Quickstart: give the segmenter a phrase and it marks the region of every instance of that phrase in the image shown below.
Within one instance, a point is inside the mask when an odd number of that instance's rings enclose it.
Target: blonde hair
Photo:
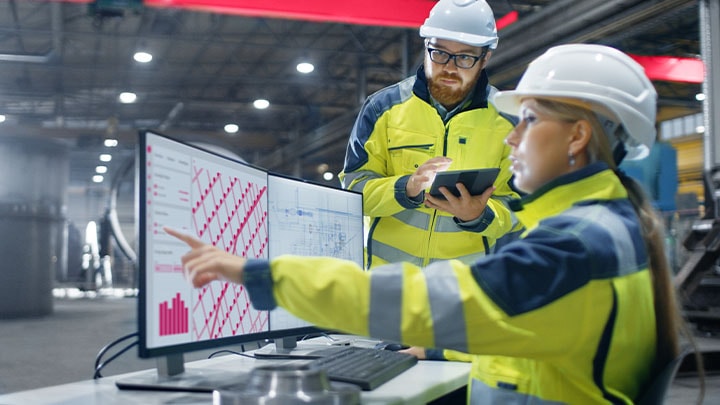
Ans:
[[[585,152],[589,163],[602,161],[615,171],[627,191],[628,197],[638,216],[641,226],[642,235],[648,256],[653,288],[656,321],[657,349],[653,375],[659,372],[661,368],[679,355],[679,335],[684,335],[694,347],[692,336],[680,313],[676,292],[671,279],[671,272],[665,251],[665,232],[662,219],[651,205],[651,201],[639,183],[619,171],[613,157],[609,139],[591,106],[583,102],[553,99],[536,99],[538,111],[563,121],[570,122],[585,120],[591,124],[592,135]]]

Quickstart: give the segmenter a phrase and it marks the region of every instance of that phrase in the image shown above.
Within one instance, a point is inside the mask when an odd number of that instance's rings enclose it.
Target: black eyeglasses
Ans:
[[[452,59],[454,62],[456,67],[464,69],[469,69],[475,66],[478,61],[484,57],[485,51],[481,56],[477,56],[465,54],[453,54],[437,49],[427,47],[430,58],[433,62],[444,65],[448,63]]]

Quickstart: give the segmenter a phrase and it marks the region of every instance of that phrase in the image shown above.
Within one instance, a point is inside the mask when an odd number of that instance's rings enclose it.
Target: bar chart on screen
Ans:
[[[178,292],[171,302],[166,301],[159,304],[159,332],[160,336],[164,336],[169,335],[188,332],[188,308],[185,303]]]

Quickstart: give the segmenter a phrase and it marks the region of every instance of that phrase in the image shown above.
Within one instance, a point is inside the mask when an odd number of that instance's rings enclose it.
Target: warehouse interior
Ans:
[[[351,4],[334,14],[290,5],[283,9],[243,2],[105,0],[34,1],[0,0],[0,136],[7,142],[0,151],[4,191],[0,189],[1,251],[6,256],[0,274],[31,264],[51,271],[51,279],[39,282],[41,289],[20,292],[28,278],[0,276],[0,304],[14,309],[0,319],[0,341],[10,356],[0,356],[0,395],[91,378],[93,357],[102,346],[135,326],[136,262],[135,156],[139,129],[152,129],[179,140],[217,150],[268,170],[338,188],[347,139],[363,100],[372,93],[413,74],[422,61],[424,45],[417,31],[434,0],[374,2],[374,11],[361,12]],[[713,0],[517,0],[488,0],[498,23],[499,44],[487,68],[491,84],[501,90],[514,88],[528,63],[550,46],[567,43],[591,43],[609,45],[650,62],[674,63],[675,71],[666,66],[653,81],[659,95],[657,122],[659,138],[677,150],[675,208],[667,214],[667,245],[686,316],[706,354],[706,404],[717,402],[720,364],[720,272],[716,263],[720,255],[718,212],[720,151],[716,151],[719,85],[707,74],[718,56],[718,2]],[[689,363],[683,366],[666,403],[691,403],[699,392],[699,379]],[[149,363],[130,352],[119,358],[109,373],[146,369]],[[103,256],[89,248],[87,235],[102,227],[113,248]],[[55,251],[48,261],[38,263],[36,251]],[[35,303],[15,312],[21,295]],[[153,56],[148,62],[132,59],[139,50]],[[297,67],[300,62],[313,63],[313,70],[302,74]],[[266,100],[265,109],[255,106],[257,100]],[[199,360],[208,353],[198,352],[192,357]],[[130,102],[120,97],[127,93],[134,96]],[[16,150],[31,150],[26,157]],[[26,245],[29,253],[16,253]]]

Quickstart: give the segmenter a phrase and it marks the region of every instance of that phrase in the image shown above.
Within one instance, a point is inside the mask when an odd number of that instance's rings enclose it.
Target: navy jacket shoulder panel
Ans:
[[[583,286],[591,280],[615,277],[644,269],[647,265],[646,254],[636,221],[630,203],[626,200],[619,200],[574,207],[562,214],[544,220],[522,239],[510,243],[500,248],[495,254],[481,259],[472,266],[472,272],[475,279],[487,295],[510,316],[530,311],[546,305]]]
[[[412,96],[412,89],[416,80],[414,76],[382,89],[367,97],[360,110],[350,135],[350,140],[347,146],[344,167],[344,171],[349,172],[356,170],[368,161],[368,157],[364,146],[373,132],[377,122],[382,115],[393,107],[406,101]]]
[[[472,266],[471,270],[475,279],[486,294],[502,309],[511,316],[527,312],[545,305],[579,288],[589,282],[591,273],[587,269],[587,247],[572,234],[545,227],[539,227],[524,238],[505,245],[494,254],[481,259]]]

